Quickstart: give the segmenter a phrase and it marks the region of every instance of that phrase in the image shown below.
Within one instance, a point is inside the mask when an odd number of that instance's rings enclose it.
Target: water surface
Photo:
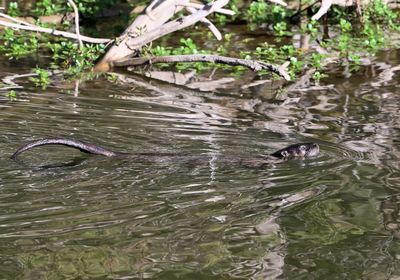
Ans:
[[[25,87],[18,91],[18,100],[10,101],[3,93],[0,105],[0,124],[2,144],[0,150],[0,270],[3,279],[68,279],[87,278],[135,279],[139,278],[166,279],[394,279],[400,278],[399,257],[399,168],[400,128],[398,113],[400,109],[399,72],[395,72],[392,80],[382,82],[379,76],[388,66],[400,63],[398,50],[378,55],[375,63],[346,78],[342,76],[339,67],[332,67],[329,78],[323,82],[335,85],[333,89],[289,92],[284,102],[278,102],[270,99],[271,84],[265,84],[251,88],[234,86],[212,92],[205,92],[132,76],[137,81],[135,85],[108,81],[105,77],[81,83],[77,92],[73,82],[58,81],[46,90],[37,90],[26,78],[19,81]],[[139,158],[108,158],[87,155],[64,147],[43,147],[23,155],[21,164],[9,159],[14,150],[25,142],[47,136],[66,136],[92,142],[118,151],[184,154],[189,156],[155,156]],[[313,140],[321,145],[321,153],[318,157],[301,161],[274,161],[264,165],[243,164],[242,159],[270,153],[286,145]],[[11,67],[3,76],[13,73],[23,73],[25,69]]]

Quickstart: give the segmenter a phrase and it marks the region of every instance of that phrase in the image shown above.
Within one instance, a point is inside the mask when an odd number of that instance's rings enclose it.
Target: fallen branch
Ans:
[[[217,0],[206,5],[190,3],[189,0],[155,0],[145,9],[145,13],[139,15],[133,23],[125,30],[123,34],[104,56],[100,62],[96,65],[95,70],[100,71],[108,71],[111,64],[115,61],[123,59],[129,56],[133,56],[137,54],[141,47],[163,36],[173,32],[187,27],[200,21],[204,21],[208,27],[218,39],[222,39],[220,33],[205,17],[214,12],[222,12],[226,14],[235,14],[232,10],[222,9],[230,0]],[[200,8],[196,12],[192,10],[195,13],[168,22],[168,20],[185,7]]]
[[[113,62],[113,66],[121,67],[124,66],[134,66],[146,64],[163,63],[191,62],[200,62],[221,63],[233,66],[243,66],[248,68],[254,71],[268,70],[277,74],[282,77],[286,80],[290,81],[290,76],[285,72],[286,65],[280,67],[260,61],[235,58],[216,55],[208,55],[203,54],[199,55],[185,55],[167,56],[145,57],[132,58]]]

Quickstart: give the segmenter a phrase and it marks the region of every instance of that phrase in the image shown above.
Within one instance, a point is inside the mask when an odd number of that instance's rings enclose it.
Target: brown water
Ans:
[[[400,51],[392,51],[379,54],[373,64],[346,78],[341,73],[341,67],[333,65],[324,84],[333,84],[335,88],[320,91],[290,92],[283,103],[271,100],[272,85],[268,83],[250,88],[237,86],[250,75],[214,93],[191,90],[133,76],[135,84],[113,83],[103,77],[87,82],[81,82],[76,92],[74,83],[55,78],[54,85],[45,90],[38,90],[25,78],[14,80],[25,87],[18,90],[18,99],[10,102],[3,92],[0,101],[0,236],[0,279],[7,279],[238,279],[396,279],[400,278],[399,213],[400,194],[399,151],[400,71],[394,72],[393,79],[381,83],[380,75],[386,68],[400,64]],[[14,150],[24,142],[45,136],[68,136],[88,141],[119,151],[142,152],[174,152],[196,156],[201,154],[201,160],[176,157],[146,157],[140,160],[125,158],[107,158],[86,155],[64,147],[43,147],[24,155],[22,164],[8,159]],[[278,161],[262,166],[240,164],[240,158],[269,153],[288,144],[313,140],[321,145],[321,153],[318,157],[302,161]],[[12,73],[27,73],[29,69],[3,62],[3,77]]]

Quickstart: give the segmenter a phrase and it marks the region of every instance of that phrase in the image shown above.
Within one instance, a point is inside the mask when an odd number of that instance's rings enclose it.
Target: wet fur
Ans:
[[[10,157],[15,160],[16,160],[18,156],[24,152],[32,149],[36,147],[47,145],[62,145],[78,149],[82,152],[110,157],[129,155],[131,154],[127,153],[115,152],[105,148],[89,143],[78,140],[65,138],[47,138],[43,139],[37,140],[27,143],[15,151],[15,153]],[[303,158],[315,156],[319,153],[319,146],[314,143],[300,143],[298,144],[294,144],[275,152],[270,155],[276,158],[285,159]]]

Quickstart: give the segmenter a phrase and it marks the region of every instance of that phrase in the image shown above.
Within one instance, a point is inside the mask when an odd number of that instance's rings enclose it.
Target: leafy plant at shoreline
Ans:
[[[10,28],[4,28],[3,32],[0,36],[0,40],[4,43],[0,47],[0,52],[4,53],[4,54],[12,59],[17,58],[23,57],[35,52],[39,50],[40,44],[37,38],[34,33],[24,32],[16,32]]]
[[[17,100],[18,97],[16,92],[14,90],[10,90],[6,95],[7,97],[10,101],[14,101]]]
[[[35,7],[32,11],[34,13],[39,16],[50,15],[57,14],[65,12],[68,6],[66,5],[67,1],[59,1],[47,0],[43,0],[41,1],[37,1]]]
[[[58,43],[48,43],[48,47],[53,53],[52,57],[54,62],[54,67],[61,64],[62,68],[67,69],[70,74],[77,74],[92,67],[94,63],[100,56],[105,51],[105,46],[101,44],[94,45],[90,44],[85,44],[83,48],[79,48],[77,44],[70,41],[62,41]]]
[[[390,9],[382,0],[373,0],[364,11],[362,26],[358,28],[350,22],[354,14],[348,14],[345,9],[339,8],[332,9],[330,13],[330,20],[336,37],[330,40],[323,41],[324,47],[330,51],[340,54],[341,62],[352,65],[358,65],[361,56],[373,53],[385,46],[385,30],[389,29],[400,32],[399,13]],[[86,45],[80,50],[76,43],[64,39],[48,42],[50,37],[46,35],[39,35],[5,28],[1,36],[2,44],[0,51],[11,58],[17,58],[29,55],[36,52],[50,50],[53,60],[52,67],[67,69],[70,74],[76,75],[92,67],[94,63],[104,51],[104,45]],[[317,82],[324,76],[322,64],[324,57],[311,52],[307,53],[294,47],[291,42],[286,45],[280,43],[287,38],[275,38],[275,42],[280,42],[276,45],[265,43],[252,50],[240,53],[243,58],[254,58],[278,65],[290,61],[288,72],[293,79],[308,65],[317,69],[313,78]],[[290,35],[294,24],[287,19],[293,12],[281,6],[272,4],[266,0],[258,0],[250,3],[247,10],[238,8],[238,1],[230,1],[230,7],[237,11],[239,19],[245,19],[252,28],[269,26],[276,36],[285,36]],[[172,48],[157,46],[151,49],[151,44],[142,50],[142,55],[174,55],[208,53],[195,44],[192,38],[181,38],[179,46]],[[35,10],[37,14],[51,14],[63,12],[71,9],[64,0],[41,0],[36,2]],[[75,0],[81,13],[92,15],[104,7],[115,4],[118,0]],[[318,22],[311,21],[303,25],[301,32],[310,34],[313,39],[318,39],[322,38]],[[231,51],[230,47],[233,43],[232,34],[226,33],[224,42],[212,51],[217,54],[226,55]],[[181,70],[192,68],[198,70],[209,69],[211,64],[199,62],[194,63],[176,63],[176,69]],[[8,12],[14,15],[21,14],[17,2],[11,2],[8,8]],[[216,20],[223,24],[227,22],[226,16],[220,15],[215,15]],[[170,67],[170,63],[163,65]],[[227,67],[218,65],[222,68]]]
[[[197,50],[199,49],[198,48],[191,38],[186,38],[188,39],[181,38],[180,40],[181,46],[177,48],[172,51],[172,54],[177,55],[193,54],[197,54],[201,52]]]
[[[37,68],[33,70],[37,75],[37,77],[34,77],[30,78],[30,81],[34,82],[36,86],[40,87],[45,90],[50,83],[49,74],[46,70],[39,68]]]
[[[311,35],[311,37],[316,38],[318,34],[319,31],[318,26],[319,28],[319,23],[317,21],[313,20],[312,20],[308,23],[307,24],[305,30],[302,31],[305,33],[307,33]]]
[[[268,11],[268,4],[263,0],[259,0],[257,1],[253,1],[250,5],[247,11],[246,18],[247,16],[248,23],[253,24],[259,24],[264,23],[267,21],[268,17],[267,13]]]
[[[0,52],[3,53],[11,59],[16,59],[27,56],[42,49],[48,48],[52,53],[53,63],[53,67],[67,69],[70,74],[77,74],[94,66],[94,62],[104,53],[105,46],[101,44],[85,44],[83,48],[79,48],[77,43],[61,39],[57,42],[50,42],[44,43],[46,36],[39,37],[36,34],[22,31],[17,32],[9,28],[5,28],[0,38],[3,44],[0,47]]]
[[[282,64],[286,61],[290,61],[288,72],[291,78],[295,78],[296,74],[300,73],[303,69],[305,62],[303,58],[302,60],[303,53],[300,49],[296,49],[291,45],[284,45],[279,47],[265,43],[257,47],[254,53],[256,59],[269,63],[276,64]],[[244,54],[250,56],[250,52],[242,53],[242,58]]]
[[[7,14],[13,17],[16,17],[21,15],[21,11],[20,11],[18,6],[18,2],[10,2],[7,9]]]
[[[363,18],[366,23],[371,22],[379,24],[383,26],[387,26],[393,30],[400,31],[399,17],[399,13],[389,8],[387,4],[386,4],[381,0],[372,0],[369,4],[365,10],[363,14]]]
[[[265,2],[265,0],[252,1],[245,15],[251,30],[254,30],[256,27],[266,23],[268,24],[272,24],[273,30],[277,36],[289,35],[287,21],[286,23],[286,18],[288,15],[288,10],[280,5],[273,5],[270,3]]]
[[[46,15],[50,15],[64,13],[68,11],[72,11],[71,7],[69,6],[67,1],[63,0],[43,0],[35,2],[35,7],[32,11],[36,15],[41,16]],[[96,0],[74,0],[74,2],[77,6],[78,9],[81,14],[87,17],[90,17],[103,8],[111,7],[116,4],[117,0],[104,0],[100,1]]]

